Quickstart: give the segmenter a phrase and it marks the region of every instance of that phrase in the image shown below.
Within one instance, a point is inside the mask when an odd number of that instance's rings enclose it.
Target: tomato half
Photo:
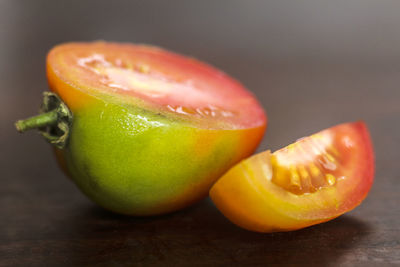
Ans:
[[[71,178],[84,193],[100,205],[115,212],[131,215],[152,215],[170,212],[187,206],[207,196],[210,188],[218,178],[236,163],[252,154],[260,142],[266,128],[267,119],[263,109],[254,96],[238,82],[223,72],[205,63],[157,47],[142,45],[95,42],[91,43],[71,43],[58,45],[49,52],[47,59],[47,75],[50,88],[66,104],[73,116],[66,147],[57,153],[58,160]]]
[[[330,220],[358,206],[367,195],[373,182],[374,166],[374,154],[369,134],[366,125],[362,122],[355,122],[338,125],[302,139],[272,154],[268,151],[253,156],[237,164],[215,183],[210,192],[210,197],[222,213],[234,223],[246,229],[261,232],[290,231]]]

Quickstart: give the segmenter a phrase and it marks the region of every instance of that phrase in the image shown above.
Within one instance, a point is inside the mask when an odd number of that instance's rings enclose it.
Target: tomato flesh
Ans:
[[[366,196],[373,182],[374,164],[372,145],[366,126],[363,122],[357,122],[339,125],[302,139],[271,154],[268,150],[243,161],[228,171],[213,187],[210,192],[210,196],[221,212],[233,222],[247,229],[262,232],[285,231],[294,230],[332,219],[356,207]]]
[[[237,129],[258,127],[265,123],[265,113],[253,95],[243,88],[241,84],[221,71],[204,63],[156,47],[141,45],[128,45],[99,42],[95,43],[75,43],[65,44],[54,49],[49,56],[52,62],[52,68],[58,70],[58,74],[64,81],[73,81],[77,87],[95,93],[100,93],[123,96],[124,101],[130,99],[137,106],[160,111],[190,120],[196,119],[199,125],[204,125],[208,128],[233,128]]]

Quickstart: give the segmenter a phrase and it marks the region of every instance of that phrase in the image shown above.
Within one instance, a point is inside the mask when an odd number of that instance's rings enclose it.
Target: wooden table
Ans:
[[[86,265],[113,266],[128,265],[151,266],[245,266],[292,265],[373,266],[400,265],[400,199],[399,195],[400,123],[400,76],[398,26],[400,20],[395,15],[400,5],[396,3],[376,9],[379,20],[362,36],[354,24],[343,26],[340,22],[347,19],[348,7],[342,2],[331,17],[332,24],[326,23],[324,14],[331,14],[327,8],[316,6],[322,15],[316,19],[317,24],[310,31],[307,25],[314,25],[305,10],[291,11],[290,5],[249,4],[245,6],[242,1],[233,1],[227,6],[209,1],[188,2],[146,1],[127,3],[117,1],[111,5],[104,1],[71,1],[63,3],[54,1],[1,1],[0,6],[0,76],[2,85],[0,93],[0,161],[1,178],[0,195],[0,266],[75,266]],[[376,155],[376,169],[375,182],[367,199],[355,210],[332,221],[295,232],[267,234],[253,233],[236,227],[223,217],[208,199],[190,208],[168,215],[146,218],[125,217],[106,212],[86,199],[56,166],[50,147],[35,132],[20,136],[12,127],[15,120],[35,113],[40,103],[41,91],[46,90],[44,63],[45,54],[55,44],[66,41],[105,38],[103,39],[152,43],[201,58],[223,69],[240,80],[258,96],[269,117],[269,128],[259,150],[280,148],[301,137],[342,122],[363,119],[369,126],[374,143]],[[351,5],[356,21],[370,21],[365,8],[357,9]],[[335,41],[337,37],[350,38],[346,41],[339,39],[336,45],[329,46],[325,42]],[[297,39],[290,36],[294,32],[300,33]],[[324,30],[332,32],[333,36],[324,35]],[[288,11],[294,17],[286,17]],[[303,26],[297,20],[305,22]]]

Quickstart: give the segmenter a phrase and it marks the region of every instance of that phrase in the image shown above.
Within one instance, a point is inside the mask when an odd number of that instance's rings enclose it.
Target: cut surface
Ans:
[[[342,168],[343,161],[342,156],[343,151],[339,151],[336,147],[341,147],[337,144],[339,140],[335,140],[335,135],[328,131],[324,131],[305,138],[304,138],[276,152],[271,155],[271,161],[273,172],[272,182],[285,189],[295,194],[300,195],[307,193],[313,193],[325,187],[334,186],[338,179],[345,179],[344,167]]]
[[[356,170],[358,166],[354,166],[351,164],[360,164],[354,160],[358,158],[359,149],[366,145],[364,140],[359,140],[355,134],[358,134],[357,129],[363,130],[365,127],[363,123],[355,123],[354,125],[348,124],[340,125],[320,132],[305,138],[303,138],[288,146],[275,152],[271,156],[271,162],[273,175],[272,182],[290,192],[299,195],[316,192],[326,187],[334,187],[340,180],[351,179],[354,174],[352,171]]]
[[[55,47],[49,54],[48,62],[54,73],[67,83],[81,90],[91,93],[97,93],[122,96],[139,106],[183,118],[209,122],[207,127],[240,128],[253,128],[265,124],[266,118],[263,110],[254,96],[245,89],[241,84],[224,73],[208,65],[191,58],[186,57],[151,46],[96,42],[92,43],[70,43]]]

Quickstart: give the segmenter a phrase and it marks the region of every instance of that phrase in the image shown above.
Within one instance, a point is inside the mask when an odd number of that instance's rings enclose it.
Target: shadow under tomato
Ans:
[[[344,253],[359,243],[370,231],[370,227],[363,222],[349,216],[342,216],[332,221],[297,231],[292,232],[265,234],[250,232],[237,227],[224,218],[208,199],[192,207],[172,214],[144,218],[123,216],[112,213],[95,206],[90,206],[71,221],[68,241],[79,240],[75,246],[70,246],[66,259],[68,264],[127,264],[132,263],[149,265],[186,265],[192,263],[196,265],[237,265],[302,264],[326,265],[338,262]]]

